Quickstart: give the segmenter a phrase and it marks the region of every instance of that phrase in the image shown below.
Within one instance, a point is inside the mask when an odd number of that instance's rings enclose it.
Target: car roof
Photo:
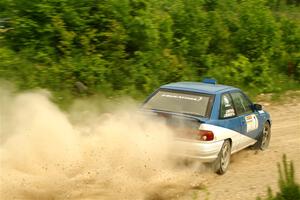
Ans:
[[[170,83],[162,86],[159,88],[175,90],[179,90],[195,92],[199,92],[203,93],[212,94],[222,93],[228,91],[234,90],[238,90],[240,89],[230,86],[218,84],[214,84],[198,82],[176,82],[174,83]]]

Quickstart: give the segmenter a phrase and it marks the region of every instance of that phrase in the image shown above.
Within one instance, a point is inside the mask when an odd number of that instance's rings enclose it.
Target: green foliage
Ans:
[[[248,89],[256,89],[260,92],[264,92],[269,90],[272,85],[272,81],[270,75],[269,77],[270,72],[268,60],[267,58],[262,56],[259,60],[251,63],[248,58],[240,54],[237,59],[233,60],[229,65],[218,67],[212,68],[208,73],[209,76],[216,77],[220,82],[225,83],[229,85],[240,85],[247,86]],[[261,87],[257,88],[258,84]]]
[[[300,186],[299,184],[295,182],[295,178],[294,176],[295,172],[294,170],[294,166],[292,162],[288,162],[286,158],[286,155],[283,155],[283,158],[282,165],[278,164],[279,175],[279,179],[278,183],[280,191],[275,194],[277,195],[273,195],[272,189],[268,188],[268,196],[265,200],[295,200],[300,199]],[[256,199],[261,200],[261,197]]]
[[[109,96],[126,94],[138,98],[145,96],[161,84],[176,81],[197,81],[206,76],[214,76],[221,83],[234,85],[254,92],[275,92],[289,89],[289,84],[299,88],[300,74],[300,18],[298,14],[300,10],[296,1],[272,0],[251,0],[247,1],[231,0],[208,0],[194,1],[178,0],[174,1],[168,0],[161,1],[157,0],[108,0],[104,1],[86,0],[31,0],[1,0],[0,5],[0,78],[12,80],[21,89],[27,89],[39,87],[48,88],[60,97],[63,92],[70,96],[84,96],[99,93]],[[287,87],[281,84],[288,79]]]

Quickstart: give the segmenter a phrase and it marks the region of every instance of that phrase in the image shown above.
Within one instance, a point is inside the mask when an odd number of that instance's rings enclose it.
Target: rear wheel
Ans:
[[[214,168],[216,173],[219,174],[224,174],[227,170],[229,166],[231,154],[231,144],[229,140],[225,140],[219,153],[218,157],[214,163]]]
[[[259,137],[257,142],[256,143],[253,147],[255,149],[257,149],[264,150],[268,148],[271,136],[271,132],[270,125],[267,121],[264,125],[264,127]]]

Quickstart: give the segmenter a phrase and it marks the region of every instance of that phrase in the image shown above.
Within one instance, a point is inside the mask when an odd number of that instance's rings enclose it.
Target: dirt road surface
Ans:
[[[273,191],[277,191],[278,172],[277,163],[282,161],[282,155],[286,153],[288,160],[293,160],[296,171],[296,179],[299,184],[300,178],[300,104],[298,100],[292,103],[280,105],[265,106],[265,109],[270,112],[272,119],[272,136],[270,145],[268,149],[264,151],[255,151],[250,149],[246,149],[233,155],[229,171],[224,175],[220,176],[212,173],[203,174],[206,180],[206,190],[199,192],[196,190],[190,191],[178,199],[199,199],[220,200],[254,200],[258,196],[264,197],[268,187],[272,187]]]

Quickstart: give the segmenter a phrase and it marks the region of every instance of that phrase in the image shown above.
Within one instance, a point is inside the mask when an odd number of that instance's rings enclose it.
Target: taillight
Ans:
[[[212,141],[214,138],[214,133],[212,131],[206,130],[198,130],[198,134],[199,138],[198,139],[202,141]]]

